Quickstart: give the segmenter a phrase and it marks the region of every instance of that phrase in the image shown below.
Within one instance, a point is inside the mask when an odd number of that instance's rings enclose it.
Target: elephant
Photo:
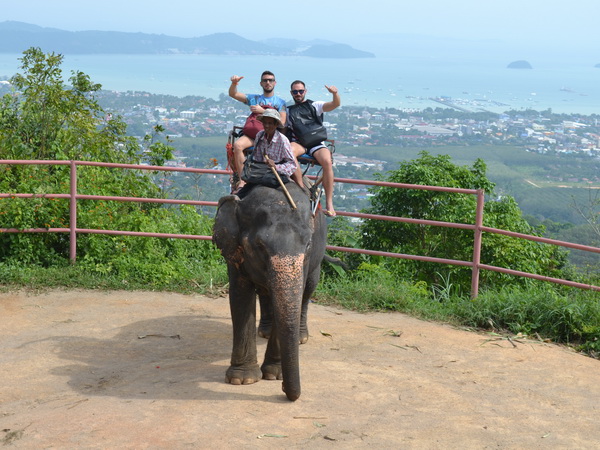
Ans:
[[[226,382],[236,385],[256,383],[261,379],[282,380],[283,391],[289,400],[294,401],[300,397],[299,342],[308,339],[306,317],[309,300],[320,279],[320,268],[325,252],[327,229],[325,216],[319,208],[313,216],[310,200],[305,190],[292,182],[285,185],[296,206],[295,210],[286,197],[281,187],[275,188],[257,185],[242,200],[236,195],[223,196],[219,201],[213,231],[213,241],[220,250],[227,264],[229,281],[229,298],[233,330],[233,346],[230,366],[226,372]],[[272,313],[272,326],[263,363],[259,368],[257,360],[256,298],[257,294],[261,303],[261,309],[269,309]]]

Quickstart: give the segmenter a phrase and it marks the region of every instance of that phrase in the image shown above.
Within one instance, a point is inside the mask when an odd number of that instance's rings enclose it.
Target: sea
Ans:
[[[600,114],[600,68],[593,67],[599,62],[585,58],[572,58],[567,62],[551,58],[543,58],[532,63],[533,69],[507,69],[509,62],[506,56],[446,54],[440,55],[413,53],[405,56],[387,56],[359,59],[329,59],[289,56],[192,55],[188,54],[140,55],[99,54],[66,55],[62,64],[65,80],[74,69],[85,73],[104,89],[114,91],[143,91],[155,94],[167,94],[181,97],[191,95],[217,99],[227,94],[231,75],[245,76],[238,88],[243,93],[260,93],[259,76],[265,69],[274,72],[277,79],[276,94],[290,100],[289,87],[291,82],[297,79],[304,81],[308,89],[308,98],[315,100],[327,100],[331,98],[324,85],[335,85],[339,90],[343,105],[418,110],[450,105],[469,111],[543,110],[551,109],[554,113]],[[0,54],[0,77],[10,77],[20,70],[20,54]]]

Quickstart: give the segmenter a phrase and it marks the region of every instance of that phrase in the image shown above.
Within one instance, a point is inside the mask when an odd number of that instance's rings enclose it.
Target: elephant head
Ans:
[[[289,183],[287,187],[298,208],[293,209],[281,189],[257,186],[242,200],[233,194],[220,199],[213,232],[213,240],[227,262],[230,287],[229,296],[233,327],[233,346],[231,364],[226,375],[226,381],[235,384],[250,384],[263,379],[283,379],[283,389],[290,400],[296,400],[300,395],[299,350],[301,310],[305,307],[319,280],[321,263],[325,251],[326,223],[322,212],[312,215],[308,196],[294,183]],[[258,366],[256,351],[256,294],[271,306],[273,313],[273,327],[262,367]]]

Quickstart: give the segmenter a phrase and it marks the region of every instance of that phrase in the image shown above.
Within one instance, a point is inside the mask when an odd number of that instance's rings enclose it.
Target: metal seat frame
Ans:
[[[299,164],[306,166],[302,172],[304,182],[311,193],[312,211],[314,216],[319,204],[323,191],[323,182],[322,167],[316,159],[307,153],[305,153],[297,158]],[[236,139],[239,138],[243,127],[239,126],[234,126],[228,137],[227,147],[232,150]],[[229,179],[232,187],[239,181],[237,173],[233,169],[234,165],[228,152],[228,163],[233,172]],[[335,151],[335,140],[331,139],[324,140],[327,149],[331,152],[332,158]],[[313,174],[315,178],[314,184],[307,178],[310,169],[314,168],[316,165],[319,169]],[[246,156],[251,153],[254,147],[249,147],[243,150]]]

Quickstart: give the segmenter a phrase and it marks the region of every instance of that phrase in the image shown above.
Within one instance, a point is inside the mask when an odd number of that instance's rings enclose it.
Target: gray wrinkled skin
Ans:
[[[213,241],[220,250],[228,265],[230,306],[233,326],[233,344],[231,364],[226,373],[226,382],[236,385],[254,383],[262,379],[283,379],[283,389],[288,399],[295,401],[300,395],[299,356],[299,342],[307,340],[306,313],[309,299],[315,289],[320,277],[320,266],[324,255],[327,231],[325,218],[320,211],[312,218],[308,196],[294,183],[288,183],[287,187],[297,206],[294,211],[280,188],[274,189],[260,186],[255,188],[242,200],[233,194],[220,199],[213,232]],[[256,295],[261,300],[261,308],[272,313],[272,327],[263,364],[259,367],[257,359],[256,340]]]

